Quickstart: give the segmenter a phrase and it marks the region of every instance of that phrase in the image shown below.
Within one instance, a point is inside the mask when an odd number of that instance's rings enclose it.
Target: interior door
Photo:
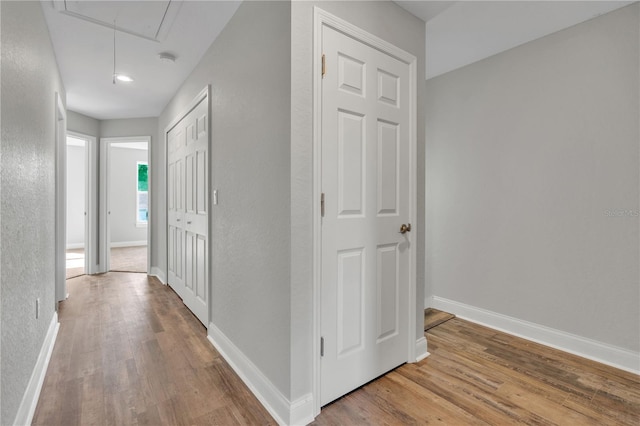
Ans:
[[[168,257],[169,283],[180,296],[186,305],[204,325],[208,325],[208,165],[208,102],[206,97],[174,127],[168,132]]]
[[[324,212],[321,235],[322,240],[321,329],[323,341],[323,355],[321,361],[321,405],[327,403],[407,361],[409,296],[411,269],[412,234],[407,229],[411,218],[410,167],[411,156],[410,127],[409,65],[324,25],[322,39],[322,46],[326,62],[326,72],[322,81],[322,191],[324,195]],[[404,233],[399,232],[404,224]]]

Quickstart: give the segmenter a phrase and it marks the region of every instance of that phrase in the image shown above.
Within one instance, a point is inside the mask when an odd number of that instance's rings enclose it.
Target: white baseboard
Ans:
[[[68,250],[73,249],[77,249],[84,248],[85,246],[84,242],[80,242],[82,243],[67,243],[66,245],[66,249]]]
[[[137,246],[146,246],[147,244],[147,240],[142,240],[140,241],[133,241],[115,242],[111,242],[110,245],[111,248],[132,247]]]
[[[298,399],[290,403],[289,416],[289,425],[305,425],[309,424],[313,421],[315,417],[313,411],[314,403],[312,394],[309,393]]]
[[[640,353],[632,351],[555,329],[515,318],[443,298],[434,295],[430,300],[425,300],[425,307],[431,307],[451,313],[463,319],[532,341],[627,371],[640,375]]]
[[[160,280],[162,284],[166,285],[167,283],[164,272],[158,267],[151,266],[151,270],[149,275],[154,276]]]
[[[298,425],[307,424],[314,420],[313,409],[313,399],[311,394],[306,395],[294,401],[290,402],[260,370],[227,338],[225,334],[210,322],[208,330],[208,339],[233,369],[266,409],[280,425]]]
[[[56,311],[53,316],[32,373],[19,407],[13,424],[21,426],[26,425],[30,425],[32,421],[50,360],[59,328],[58,317]]]
[[[415,341],[415,348],[414,352],[415,356],[415,362],[419,362],[428,357],[430,354],[428,351],[427,341],[425,337],[423,336]]]

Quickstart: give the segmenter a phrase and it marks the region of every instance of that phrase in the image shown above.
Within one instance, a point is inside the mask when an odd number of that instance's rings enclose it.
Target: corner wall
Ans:
[[[1,293],[0,380],[1,407],[0,424],[6,425],[13,424],[40,354],[50,326],[55,318],[55,212],[56,150],[55,143],[56,91],[64,102],[65,94],[40,2],[18,2],[4,1],[0,3],[1,17],[1,123],[2,155],[0,159],[0,215],[3,219],[0,234],[0,289]],[[36,297],[41,301],[40,317],[36,319]]]
[[[158,134],[162,135],[170,122],[184,111],[189,102],[210,83],[211,87],[211,189],[218,189],[219,205],[212,206],[211,261],[212,304],[209,332],[216,342],[227,342],[232,364],[241,359],[252,365],[251,371],[285,400],[289,397],[290,331],[290,106],[290,2],[247,1],[242,3],[234,15],[160,116]],[[161,135],[161,162],[166,165],[165,142]],[[159,211],[167,207],[162,203]]]
[[[67,130],[73,131],[84,135],[96,137],[97,140],[100,135],[100,121],[91,117],[73,111],[67,110]]]
[[[427,81],[426,113],[427,123],[427,286],[436,297],[525,321],[636,353],[640,352],[639,192],[640,4],[629,6]]]

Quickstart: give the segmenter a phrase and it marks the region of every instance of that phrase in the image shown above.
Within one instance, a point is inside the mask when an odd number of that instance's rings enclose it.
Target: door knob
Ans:
[[[400,232],[401,234],[405,234],[406,232],[410,232],[411,230],[411,224],[402,224],[400,228]]]

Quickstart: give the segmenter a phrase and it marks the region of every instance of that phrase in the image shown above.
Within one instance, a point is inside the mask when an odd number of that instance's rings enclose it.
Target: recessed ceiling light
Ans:
[[[118,81],[127,82],[132,82],[135,80],[131,77],[123,74],[116,74],[116,76],[115,76]]]

